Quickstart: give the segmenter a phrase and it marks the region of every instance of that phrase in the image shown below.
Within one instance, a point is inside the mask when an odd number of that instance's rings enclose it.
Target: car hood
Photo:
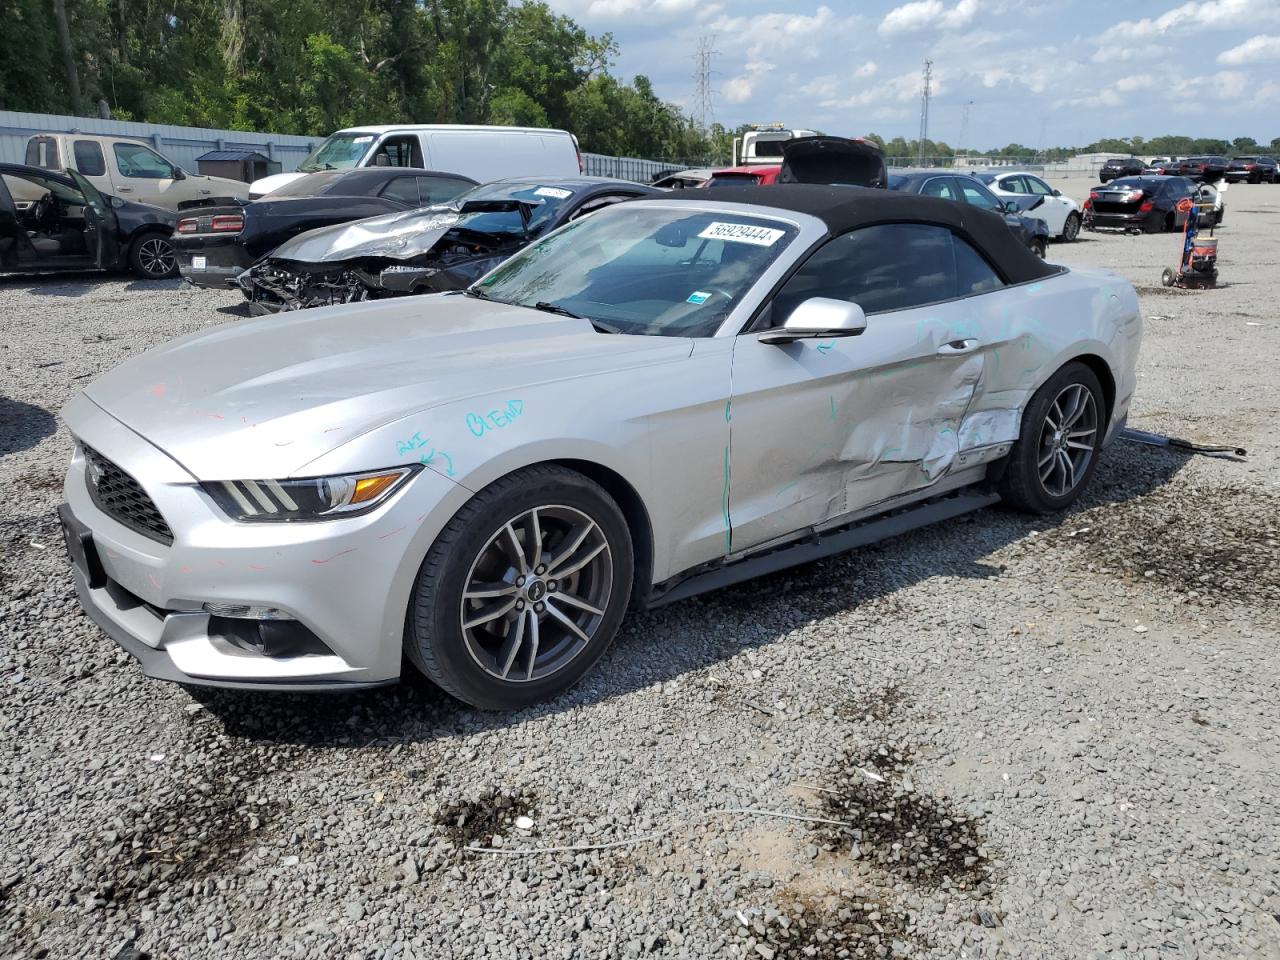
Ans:
[[[680,338],[597,334],[589,322],[449,293],[323,308],[235,324],[175,340],[119,366],[86,388],[87,398],[166,453],[201,480],[303,476],[306,464],[375,428],[440,405],[570,378],[606,375],[629,368],[683,359],[691,353],[692,341]]]
[[[249,185],[250,194],[255,197],[262,196],[299,178],[306,175],[305,172],[294,172],[274,174],[254,181]]]
[[[271,259],[315,263],[336,262],[363,257],[383,257],[393,259],[407,259],[427,253],[460,218],[457,208],[447,205],[439,205],[425,208],[376,216],[356,221],[317,228],[300,234],[277,247],[271,254]]]
[[[247,197],[250,190],[250,185],[244,181],[228,178],[199,174],[187,174],[191,177],[197,178],[208,184],[219,188],[220,194],[242,198]]]

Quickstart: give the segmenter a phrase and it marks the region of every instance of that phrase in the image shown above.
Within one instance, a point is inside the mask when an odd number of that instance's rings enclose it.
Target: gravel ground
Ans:
[[[1116,268],[1139,286],[1147,321],[1136,425],[1250,449],[1247,463],[1185,457],[1123,443],[1109,451],[1087,499],[1067,517],[1033,521],[996,510],[629,620],[615,648],[583,686],[543,708],[498,717],[465,708],[422,683],[342,698],[201,693],[149,680],[78,612],[53,518],[71,442],[54,414],[80,384],[125,357],[175,335],[237,319],[235,296],[111,278],[38,279],[0,284],[0,478],[25,492],[0,506],[0,724],[0,956],[197,958],[754,957],[1280,958],[1277,680],[1280,568],[1277,462],[1280,186],[1231,188],[1217,292],[1169,292],[1159,286],[1160,270],[1177,259],[1177,237],[1088,236],[1050,257]],[[609,844],[609,849],[516,855],[520,848]]]

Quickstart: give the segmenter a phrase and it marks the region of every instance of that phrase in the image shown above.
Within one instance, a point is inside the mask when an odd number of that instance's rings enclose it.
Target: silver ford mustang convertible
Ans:
[[[999,216],[944,200],[844,187],[786,186],[712,191],[615,205],[547,235],[461,293],[345,305],[244,322],[180,339],[119,366],[70,401],[62,413],[76,441],[60,515],[85,611],[154,677],[195,684],[260,689],[347,689],[396,681],[406,660],[456,697],[483,708],[515,708],[556,694],[583,676],[607,649],[628,606],[653,607],[1002,501],[1037,514],[1064,509],[1080,495],[1130,407],[1141,325],[1134,289],[1111,273],[1045,264],[1016,242]]]

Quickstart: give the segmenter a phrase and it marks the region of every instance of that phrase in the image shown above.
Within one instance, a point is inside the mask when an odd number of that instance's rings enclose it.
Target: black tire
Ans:
[[[1046,258],[1047,252],[1047,246],[1046,241],[1042,238],[1034,238],[1028,245],[1029,250],[1036,256],[1042,260]]]
[[[421,565],[407,617],[405,651],[411,663],[452,696],[481,709],[512,710],[545,700],[572,686],[594,666],[612,642],[629,602],[634,580],[634,558],[630,533],[620,508],[604,489],[588,478],[563,466],[541,465],[519,470],[492,483],[464,505],[442,531]],[[603,537],[605,562],[610,563],[607,600],[601,601],[602,613],[584,645],[559,655],[562,662],[545,676],[527,678],[504,679],[480,663],[477,648],[463,628],[464,591],[477,567],[493,548],[493,538],[534,509],[545,511],[562,510],[587,517]],[[573,636],[546,616],[532,614],[533,594],[520,601],[524,614],[512,612],[489,623],[527,623],[525,616],[564,632],[558,643],[574,645]],[[554,530],[538,528],[547,552],[555,553]],[[554,582],[544,577],[541,597],[554,599]],[[528,544],[530,526],[522,526],[516,547]],[[530,654],[517,662],[521,671],[538,656]],[[527,640],[514,643],[517,655],[528,648]],[[554,658],[556,645],[538,654]],[[565,564],[577,552],[572,550],[560,561]],[[526,635],[523,624],[517,637]]]
[[[1162,278],[1162,285],[1166,287],[1171,287],[1175,284],[1176,276],[1175,271],[1171,268],[1167,267],[1163,269]]]
[[[1077,240],[1079,235],[1081,224],[1081,219],[1079,213],[1071,212],[1064,222],[1064,228],[1062,234],[1062,240],[1065,242],[1073,242]]]
[[[1097,465],[1107,425],[1107,414],[1103,393],[1097,377],[1083,362],[1072,361],[1056,372],[1034,395],[1025,412],[1019,437],[1011,450],[1006,468],[998,483],[997,489],[1005,503],[1012,508],[1026,513],[1045,514],[1063,510],[1074,502],[1087,486]],[[1094,431],[1087,461],[1064,494],[1050,489],[1040,473],[1049,417],[1056,401],[1066,392],[1077,386],[1089,392],[1094,412]]]
[[[136,236],[129,246],[128,257],[130,269],[140,278],[150,280],[160,280],[172,278],[179,273],[176,254],[168,235],[153,231]]]

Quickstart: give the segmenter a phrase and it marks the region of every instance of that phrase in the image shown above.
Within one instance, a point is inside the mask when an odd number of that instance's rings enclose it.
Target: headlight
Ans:
[[[290,480],[249,480],[206,482],[201,486],[228,516],[240,521],[300,521],[333,519],[355,515],[369,511],[390,497],[421,466],[410,465],[388,470],[335,476]]]

